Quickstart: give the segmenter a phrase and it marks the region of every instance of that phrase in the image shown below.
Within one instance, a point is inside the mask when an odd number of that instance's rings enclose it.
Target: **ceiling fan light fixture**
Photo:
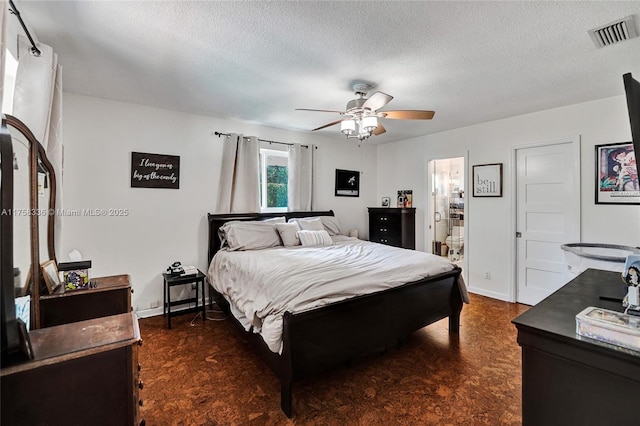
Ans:
[[[377,117],[373,116],[367,116],[362,119],[361,126],[364,130],[365,132],[369,133],[375,129],[378,126]]]
[[[354,120],[343,120],[341,123],[341,132],[348,137],[354,133],[356,129],[356,124]]]
[[[367,94],[375,85],[361,82],[355,82],[353,88],[357,97],[348,102],[345,111],[340,111],[321,109],[296,109],[304,111],[329,112],[338,113],[346,118],[342,120],[335,120],[312,130],[315,131],[324,129],[340,123],[340,131],[348,138],[356,138],[361,141],[368,139],[371,135],[380,135],[386,133],[384,126],[379,122],[378,118],[424,120],[432,119],[434,115],[434,111],[419,110],[403,110],[379,111],[392,100],[393,96],[387,94],[382,92],[376,92],[367,98]]]

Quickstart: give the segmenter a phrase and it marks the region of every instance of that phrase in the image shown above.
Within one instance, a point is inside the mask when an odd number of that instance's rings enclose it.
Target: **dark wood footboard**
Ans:
[[[291,389],[294,381],[329,369],[355,358],[396,345],[398,341],[414,331],[439,320],[450,317],[450,333],[458,333],[459,318],[462,307],[462,302],[456,279],[460,272],[458,268],[453,272],[364,296],[360,296],[297,314],[285,313],[283,321],[283,351],[281,357],[281,406],[286,415],[291,417]]]
[[[449,317],[449,332],[458,334],[463,301],[457,281],[461,271],[457,267],[450,272],[374,293],[355,297],[328,305],[296,313],[285,312],[283,319],[283,354],[272,353],[258,334],[243,331],[247,339],[278,376],[281,383],[281,408],[288,417],[292,417],[292,388],[295,381],[341,365],[355,358],[396,345],[398,341],[412,332],[432,323]],[[229,305],[223,296],[210,287],[210,293],[221,307],[233,318],[229,311]],[[306,212],[307,216],[316,216],[318,212]],[[217,217],[209,214],[210,224]],[[244,329],[237,320],[233,320],[239,328]],[[214,233],[210,228],[210,235],[217,235],[217,227]],[[224,221],[233,220],[225,214]]]

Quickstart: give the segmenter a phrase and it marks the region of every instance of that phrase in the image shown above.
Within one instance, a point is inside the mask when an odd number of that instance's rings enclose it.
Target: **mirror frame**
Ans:
[[[47,207],[47,246],[49,259],[57,263],[55,252],[55,204],[57,185],[55,173],[52,165],[48,159],[44,148],[31,131],[21,120],[5,113],[6,124],[18,130],[29,142],[29,181],[30,191],[29,200],[31,212],[36,212],[38,208],[38,161],[39,159],[49,175],[50,185],[49,205]],[[30,214],[30,250],[31,256],[30,281],[24,284],[31,287],[31,313],[32,329],[40,328],[40,285],[42,278],[40,263],[39,240],[39,214]]]

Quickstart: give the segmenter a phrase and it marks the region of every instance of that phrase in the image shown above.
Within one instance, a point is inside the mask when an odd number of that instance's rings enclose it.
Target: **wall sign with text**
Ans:
[[[180,156],[156,154],[136,152],[131,152],[131,187],[179,189]]]
[[[475,165],[473,167],[473,197],[502,197],[502,163],[493,164]]]

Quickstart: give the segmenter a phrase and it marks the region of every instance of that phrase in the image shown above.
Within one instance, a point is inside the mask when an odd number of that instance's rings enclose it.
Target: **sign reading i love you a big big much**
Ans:
[[[131,152],[131,187],[179,189],[179,182],[180,160],[179,156],[156,154],[136,152]]]

